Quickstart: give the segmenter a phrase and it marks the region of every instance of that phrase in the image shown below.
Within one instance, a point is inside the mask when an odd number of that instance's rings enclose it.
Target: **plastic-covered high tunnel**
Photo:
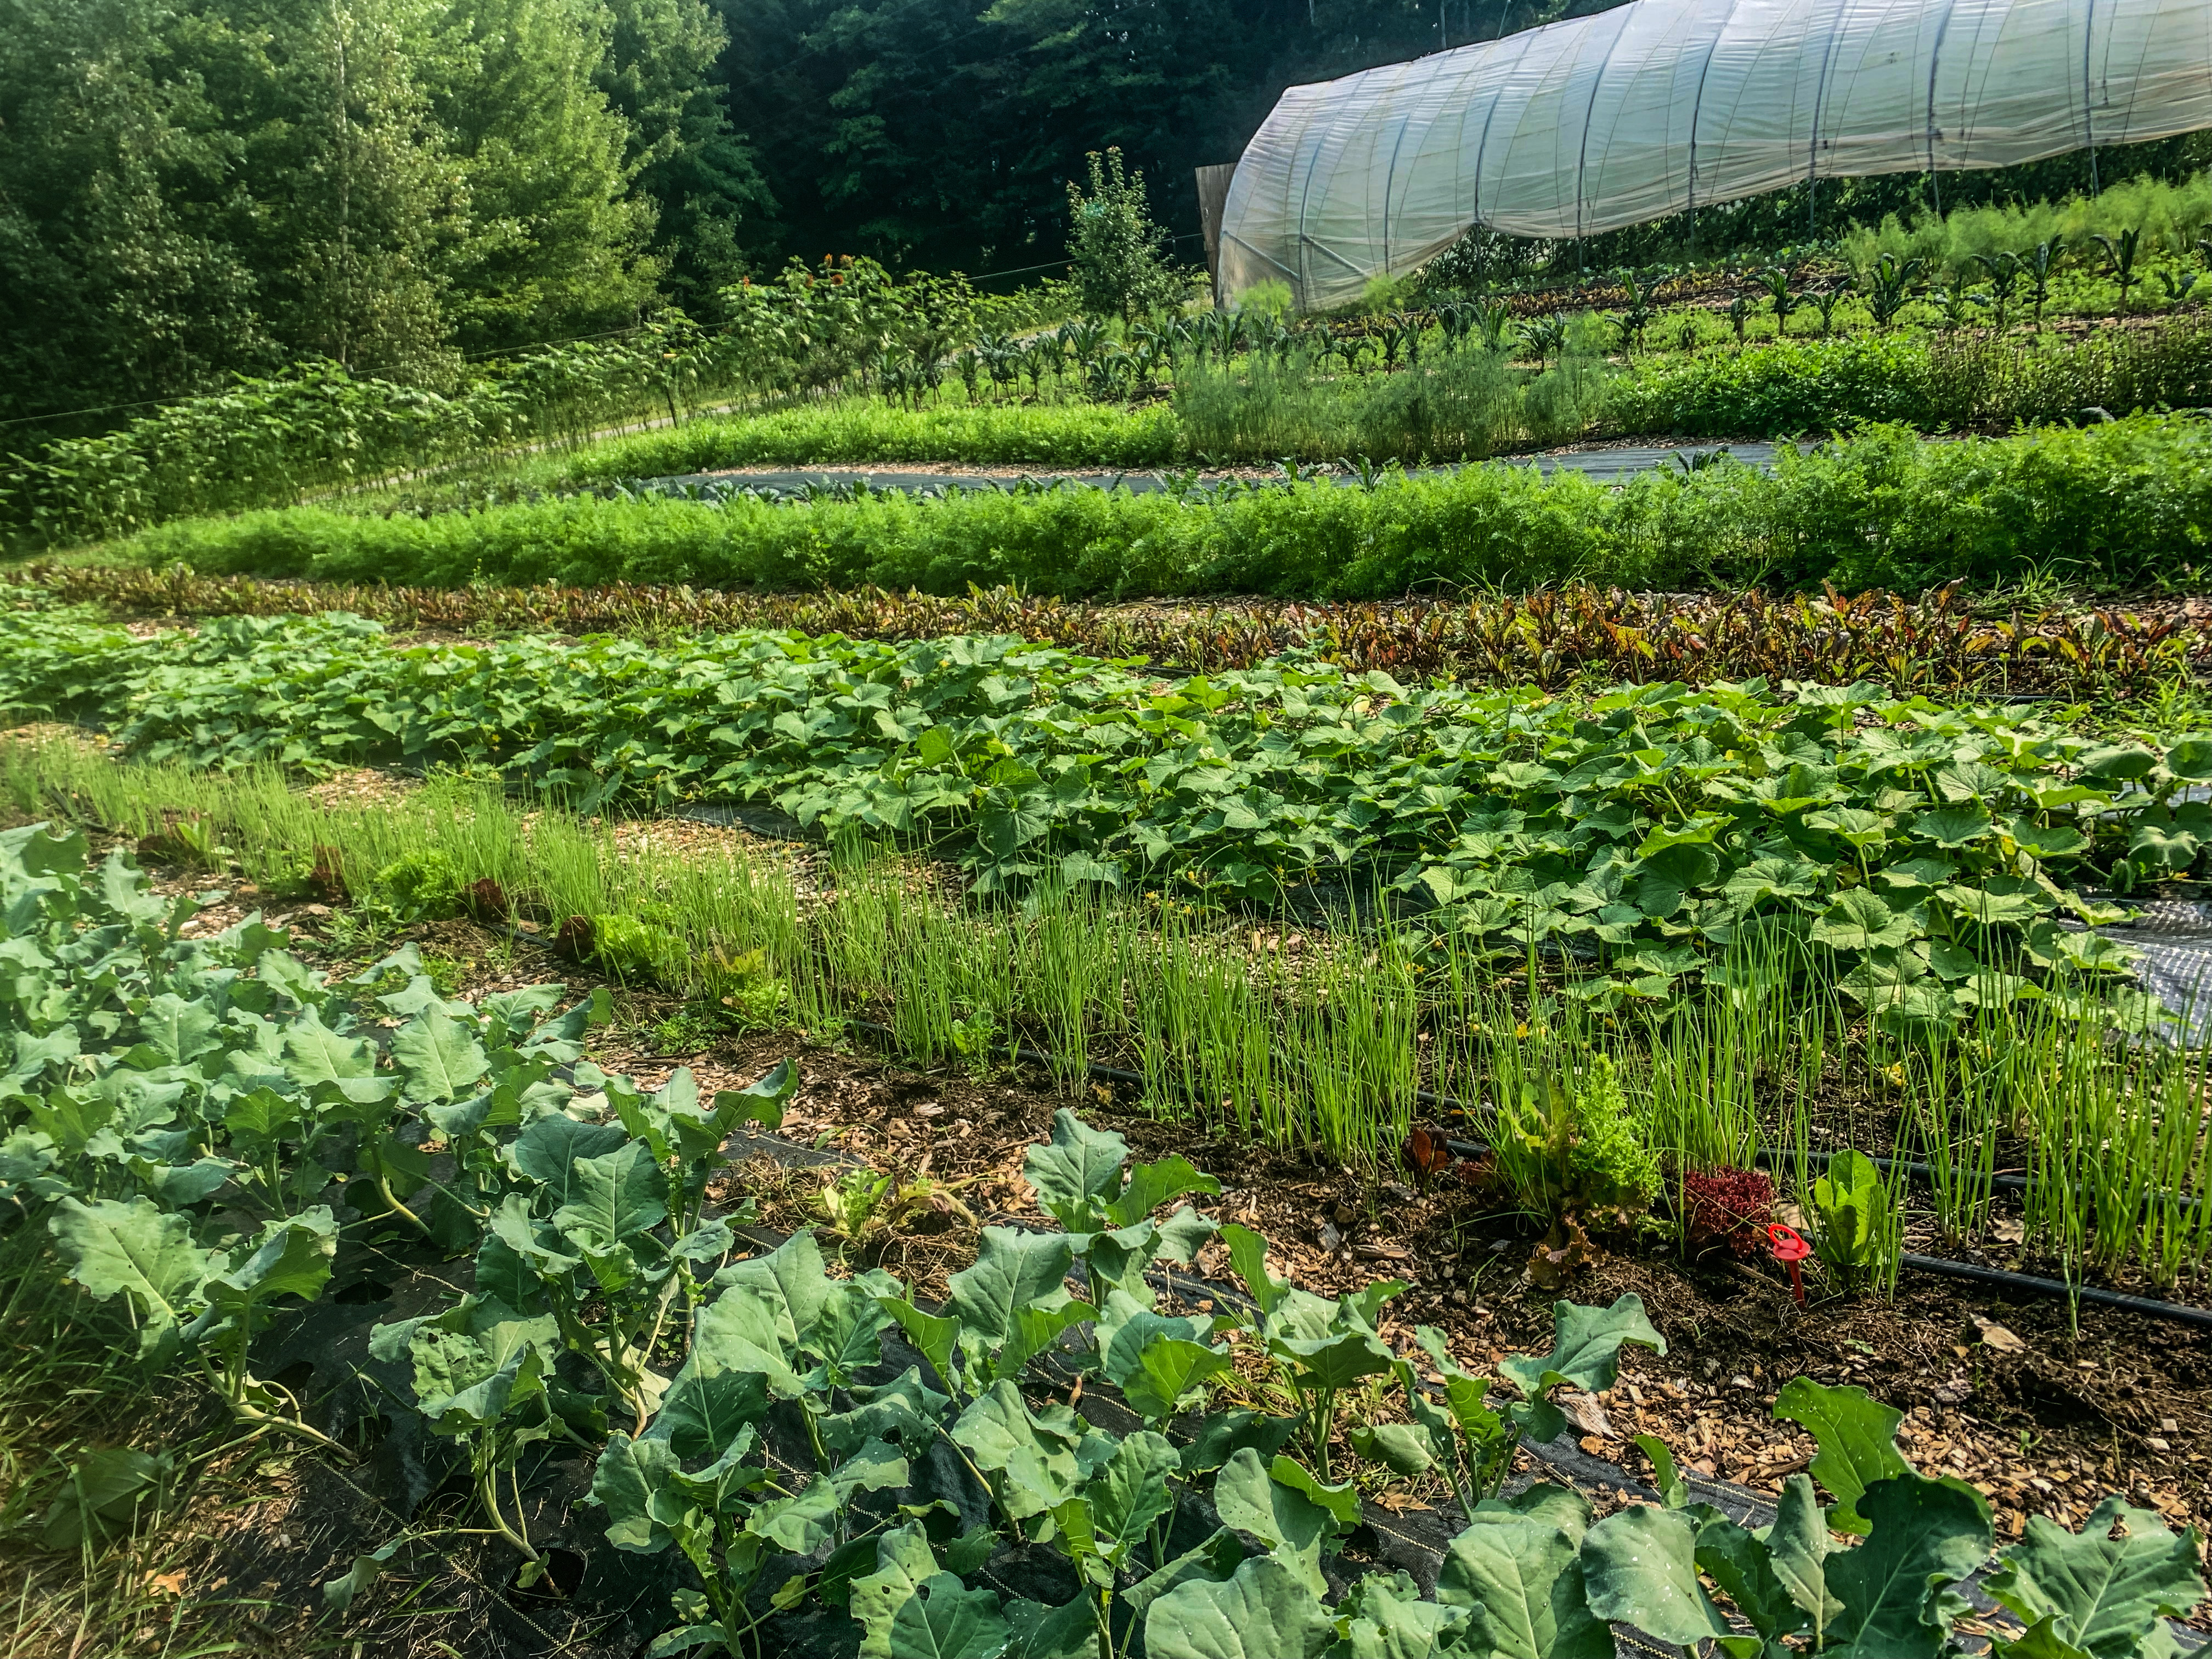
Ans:
[[[1268,281],[1287,283],[1302,310],[1355,299],[1370,276],[1408,271],[1479,223],[1513,234],[1557,239],[1586,235],[1817,178],[2001,167],[2081,149],[2136,142],[2212,126],[2212,0],[1631,0],[1615,9],[1285,92],[1237,163],[1221,216],[1219,286],[1228,298]]]

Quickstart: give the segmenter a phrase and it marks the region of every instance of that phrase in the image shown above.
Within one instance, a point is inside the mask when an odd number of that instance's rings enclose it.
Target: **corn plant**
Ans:
[[[1564,313],[1554,313],[1530,319],[1521,325],[1518,343],[1523,352],[1535,360],[1540,371],[1548,360],[1554,359],[1565,351],[1567,336],[1567,319]]]
[[[1917,286],[1926,269],[1925,261],[1917,258],[1902,258],[1894,253],[1884,252],[1863,278],[1867,303],[1878,328],[1888,329],[1903,308],[1914,299]]]
[[[1785,266],[1777,265],[1756,272],[1756,280],[1766,293],[1775,322],[1778,339],[1786,335],[1789,317],[1804,302],[1803,294],[1792,289],[1790,270]]]
[[[2001,335],[2008,327],[2010,302],[2021,283],[2028,276],[2028,268],[2019,254],[2001,251],[1994,255],[1974,255],[1975,262],[1984,266],[1989,280],[1990,300],[1996,328]]]
[[[1833,334],[1835,313],[1842,301],[1855,290],[1856,285],[1850,273],[1844,272],[1822,287],[1812,292],[1811,301],[1818,311],[1820,318],[1820,332],[1825,338]]]
[[[2039,243],[2020,257],[2025,279],[2028,283],[2034,325],[2039,331],[2049,293],[2050,282],[2063,246],[2062,239],[2053,237]]]

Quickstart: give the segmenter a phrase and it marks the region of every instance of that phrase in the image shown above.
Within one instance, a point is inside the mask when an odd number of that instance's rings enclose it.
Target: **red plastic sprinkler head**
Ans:
[[[1801,1263],[1813,1254],[1812,1247],[1801,1235],[1785,1224],[1776,1223],[1766,1227],[1774,1258],[1788,1268],[1796,1302],[1802,1307],[1805,1302]]]

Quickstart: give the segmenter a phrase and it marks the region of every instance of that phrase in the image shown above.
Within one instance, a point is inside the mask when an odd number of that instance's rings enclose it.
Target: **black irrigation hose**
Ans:
[[[1864,1153],[1871,1164],[1886,1173],[1895,1170],[1931,1187],[1937,1185],[1937,1176],[1929,1164],[1920,1161],[1895,1159]],[[1993,1173],[1985,1179],[1993,1188],[2026,1194],[2037,1184],[2026,1176]],[[1762,1151],[1754,1154],[1754,1162],[1763,1169],[1784,1168],[1794,1159],[1791,1154],[1778,1154]],[[1823,1165],[1839,1154],[1828,1152],[1808,1152],[1806,1158],[1820,1160]],[[2192,1212],[2205,1201],[2201,1198],[2190,1198],[2182,1206]],[[1984,1178],[1965,1175],[1958,1178],[1964,1185]],[[2089,1196],[2078,1186],[2073,1189],[2077,1198]],[[2160,1193],[2151,1196],[2166,1197],[2171,1195]]]
[[[2002,1270],[1907,1253],[1900,1256],[1900,1266],[1916,1271],[2034,1295],[2051,1295],[2212,1330],[2212,1310]],[[1024,1044],[994,1044],[991,1052],[1051,1070],[1060,1070],[1060,1062],[1048,1054]],[[1142,1085],[1148,1080],[1139,1073],[1091,1060],[1085,1066],[1087,1076],[1106,1081]],[[1869,1161],[1885,1170],[1899,1170],[1924,1182],[1932,1178],[1927,1164],[1869,1156]],[[1463,1103],[1427,1091],[1416,1091],[1416,1098],[1424,1103],[1464,1113]],[[894,1027],[853,1016],[847,1022],[852,1028],[896,1039]],[[1449,1139],[1446,1144],[1455,1155],[1477,1158],[1490,1150],[1480,1143]],[[551,950],[551,941],[510,927],[512,936]],[[1995,1176],[1997,1184],[2024,1190],[2030,1185],[2022,1176]],[[1754,1159],[1761,1167],[1778,1167],[1783,1160],[1762,1151]],[[1808,1156],[1826,1161],[1837,1154],[1815,1152]]]
[[[1910,1177],[1933,1187],[1937,1180],[1930,1165],[1920,1161],[1895,1159],[1872,1154],[1861,1154],[1877,1168],[1887,1173],[1900,1170]],[[1994,1188],[2026,1193],[2033,1184],[2025,1176],[1995,1174],[1986,1178]],[[1761,1169],[1785,1168],[1795,1160],[1794,1155],[1761,1151],[1754,1153],[1754,1163]],[[1820,1162],[1823,1165],[1840,1154],[1830,1152],[1808,1151],[1806,1159]]]
[[[2212,1310],[2097,1289],[2003,1270],[1907,1253],[1900,1256],[1900,1265],[1911,1270],[2030,1294],[2060,1296],[2101,1306],[2212,1330]],[[994,1045],[993,1052],[1053,1070],[1060,1068],[1054,1057],[1026,1045]],[[1142,1073],[1086,1061],[1086,1074],[1103,1080],[1144,1085]],[[1885,1170],[1901,1169],[1924,1180],[1929,1177],[1929,1166],[1923,1163],[1875,1158],[1869,1160]],[[1477,1158],[1490,1150],[1479,1143],[1449,1139],[1445,1144],[1456,1155]],[[878,1022],[853,1017],[848,1023],[854,1028],[896,1038],[893,1028]],[[1424,1090],[1416,1094],[1425,1103],[1455,1107],[1459,1103]],[[2021,1177],[2002,1176],[1996,1180],[2024,1188],[2029,1184]],[[1762,1152],[1756,1161],[1770,1168],[1779,1161]],[[1824,1160],[1836,1154],[1813,1153]]]
[[[1916,1271],[1996,1287],[2061,1297],[2212,1330],[2212,1310],[2112,1291],[1944,1259],[1909,1254],[1901,1255],[1900,1265]]]

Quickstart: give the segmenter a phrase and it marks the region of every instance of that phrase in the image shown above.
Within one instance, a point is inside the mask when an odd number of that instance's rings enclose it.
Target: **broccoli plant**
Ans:
[[[336,1443],[302,1420],[300,1402],[277,1382],[255,1378],[248,1366],[251,1341],[288,1298],[316,1299],[330,1278],[337,1226],[330,1210],[321,1207],[267,1223],[258,1234],[228,1247],[204,1248],[195,1241],[193,1220],[141,1195],[127,1200],[61,1198],[48,1224],[65,1273],[99,1302],[123,1295],[137,1320],[142,1357],[158,1365],[182,1354],[198,1365],[204,1380],[240,1420],[328,1445]]]
[[[1902,1415],[1852,1387],[1832,1388],[1799,1378],[1778,1395],[1775,1413],[1805,1423],[1820,1445],[1810,1470],[1785,1483],[1772,1527],[1753,1531],[1692,1497],[1662,1443],[1638,1437],[1653,1462],[1661,1504],[1626,1509],[1589,1528],[1580,1552],[1589,1610],[1662,1640],[1692,1647],[1703,1641],[1749,1659],[1789,1652],[1792,1643],[1824,1654],[1933,1656],[1953,1650],[1947,1632],[1972,1607],[1956,1587],[1986,1561],[1994,1538],[1989,1504],[1978,1491],[1955,1477],[1928,1478],[1913,1470],[1893,1439]],[[2112,1498],[2076,1536],[2038,1516],[2025,1540],[2001,1554],[1988,1589],[2028,1627],[1993,1643],[2001,1659],[2092,1653],[2139,1659],[2173,1650],[2161,1618],[2184,1615],[2203,1594],[2193,1529],[2176,1537],[2154,1514]],[[1814,1477],[1838,1499],[1825,1510],[1817,1500]],[[1724,1619],[1713,1591],[1733,1607],[1738,1623]],[[1863,1540],[1839,1548],[1836,1534]]]
[[[528,1565],[526,1582],[534,1582],[542,1559],[528,1539],[519,1490],[519,1465],[528,1446],[557,1434],[594,1449],[607,1433],[602,1397],[565,1387],[554,1374],[561,1351],[559,1324],[547,1313],[521,1311],[494,1294],[471,1294],[442,1314],[377,1326],[371,1334],[371,1359],[409,1365],[414,1404],[431,1432],[454,1442],[467,1459],[471,1486],[491,1532],[519,1549]],[[537,1299],[509,1281],[498,1286],[528,1303]],[[500,1492],[502,1475],[514,1491],[512,1508]],[[498,1283],[485,1274],[480,1261],[479,1282]]]
[[[1249,1230],[1233,1224],[1222,1229],[1234,1266],[1257,1307],[1251,1329],[1299,1403],[1301,1425],[1322,1482],[1328,1480],[1336,1410],[1344,1391],[1365,1379],[1391,1371],[1396,1358],[1377,1334],[1374,1324],[1382,1305],[1406,1288],[1404,1280],[1381,1280],[1333,1303],[1273,1277],[1266,1267],[1266,1239]]]
[[[1630,1292],[1603,1310],[1561,1301],[1554,1304],[1555,1341],[1546,1356],[1510,1356],[1500,1362],[1499,1371],[1521,1391],[1522,1398],[1494,1409],[1488,1398],[1489,1381],[1466,1371],[1451,1357],[1443,1335],[1428,1326],[1417,1328],[1416,1340],[1440,1381],[1440,1400],[1431,1399],[1420,1382],[1413,1361],[1401,1358],[1395,1363],[1414,1426],[1371,1430],[1369,1455],[1376,1455],[1401,1474],[1433,1467],[1443,1474],[1464,1512],[1472,1516],[1480,1502],[1497,1497],[1517,1447],[1525,1437],[1547,1443],[1565,1431],[1565,1419],[1548,1395],[1561,1384],[1595,1394],[1613,1386],[1622,1346],[1632,1342],[1664,1354],[1667,1344],[1646,1317],[1640,1297]]]
[[[906,1460],[884,1442],[872,1442],[831,1472],[804,1478],[774,1467],[750,1420],[726,1429],[721,1415],[744,1410],[744,1374],[724,1373],[734,1385],[717,1391],[703,1387],[672,1399],[651,1434],[611,1440],[595,1470],[591,1498],[608,1514],[607,1538],[618,1548],[642,1554],[678,1547],[700,1577],[702,1591],[678,1593],[678,1612],[685,1622],[659,1638],[651,1650],[660,1656],[714,1644],[732,1659],[750,1659],[765,1651],[756,1638],[762,1618],[750,1605],[753,1589],[778,1552],[805,1558],[845,1537],[857,1493],[903,1487],[909,1475]],[[792,1595],[781,1591],[769,1601],[771,1613],[792,1605],[808,1588],[803,1577]]]

